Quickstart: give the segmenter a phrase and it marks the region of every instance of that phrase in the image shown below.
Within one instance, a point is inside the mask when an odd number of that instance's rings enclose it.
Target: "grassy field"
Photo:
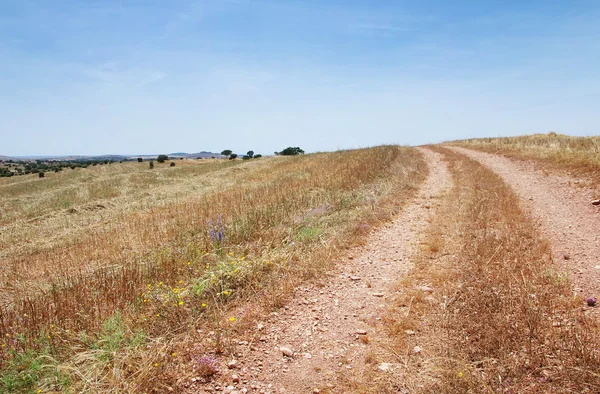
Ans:
[[[178,161],[175,167],[157,164],[151,171],[146,163],[124,163],[48,174],[46,178],[27,176],[0,179],[0,301],[0,350],[1,390],[5,392],[67,391],[78,392],[163,392],[167,386],[176,386],[182,367],[196,357],[192,337],[205,327],[216,333],[209,348],[201,350],[205,356],[232,351],[229,340],[235,332],[242,331],[262,312],[282,305],[299,282],[319,277],[335,262],[339,251],[362,240],[371,227],[389,219],[410,198],[427,173],[426,164],[415,149],[391,146],[366,149],[290,157],[274,157],[242,162],[218,160]]]
[[[600,137],[576,137],[558,134],[552,132],[547,134],[537,134],[525,136],[494,138],[481,138],[450,142],[449,144],[488,152],[501,154],[520,159],[534,159],[541,167],[551,169],[559,169],[591,177],[595,184],[600,184]]]

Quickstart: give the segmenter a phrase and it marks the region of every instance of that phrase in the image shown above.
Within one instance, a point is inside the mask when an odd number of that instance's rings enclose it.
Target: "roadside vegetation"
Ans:
[[[399,294],[383,324],[393,341],[393,352],[402,368],[403,378],[393,382],[377,373],[363,380],[368,383],[357,392],[390,392],[389,387],[402,387],[413,393],[556,393],[560,392],[595,393],[600,391],[600,328],[580,296],[574,296],[567,275],[554,266],[548,244],[542,239],[538,228],[520,208],[518,199],[498,176],[478,163],[448,149],[433,148],[444,155],[453,176],[454,188],[446,195],[422,241],[422,252],[415,262],[415,268],[398,285]]]
[[[425,176],[426,166],[420,154],[414,149],[388,146],[359,150],[245,161],[221,161],[210,164],[159,164],[151,171],[145,163],[128,163],[105,178],[107,184],[97,183],[97,173],[81,171],[78,177],[48,177],[44,186],[30,178],[25,182],[0,184],[1,203],[17,210],[1,219],[6,226],[33,221],[39,224],[21,232],[22,239],[1,233],[7,249],[2,252],[0,328],[0,388],[6,392],[56,391],[91,392],[162,392],[179,387],[183,377],[199,374],[208,379],[218,366],[218,358],[235,352],[235,337],[249,328],[256,316],[282,306],[299,283],[319,277],[335,263],[340,250],[362,240],[370,227],[388,220],[409,199]],[[54,203],[56,191],[79,190],[83,184],[98,186],[88,190],[89,195],[66,206]],[[20,203],[37,198],[42,209],[36,214]],[[88,210],[92,195],[102,208]],[[52,242],[45,243],[43,232],[48,231]],[[91,230],[81,230],[83,222],[91,226]],[[162,195],[155,199],[143,194]],[[52,228],[60,234],[51,237]]]
[[[547,134],[537,134],[525,136],[494,138],[481,138],[450,142],[449,144],[494,153],[500,154],[519,159],[533,159],[539,161],[546,169],[559,169],[568,171],[573,173],[592,177],[595,184],[600,184],[600,137],[596,136],[590,137],[574,137],[551,132]]]

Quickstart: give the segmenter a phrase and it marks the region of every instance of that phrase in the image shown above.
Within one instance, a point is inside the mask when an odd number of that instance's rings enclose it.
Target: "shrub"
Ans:
[[[143,158],[139,157],[138,156],[137,160],[139,163],[143,162]]]
[[[246,160],[250,160],[252,157],[248,155],[245,155],[241,157],[243,158],[241,159]]]
[[[175,167],[176,166],[175,162],[171,162],[170,165],[170,167]]]
[[[255,160],[256,158],[260,158],[263,156],[261,154],[258,154],[254,155]]]
[[[229,160],[235,160],[238,156],[238,155],[234,153],[229,156]]]
[[[157,162],[162,163],[163,163],[167,160],[169,160],[169,157],[166,155],[162,155],[162,154],[157,157]]]
[[[287,148],[286,148],[282,151],[278,153],[281,155],[295,155],[304,154],[305,152],[301,148],[297,147],[289,147]]]
[[[45,175],[46,174],[42,171],[41,171],[37,174],[39,174],[39,178],[43,178]]]
[[[153,169],[154,167],[154,162],[151,160],[149,163],[149,169]]]

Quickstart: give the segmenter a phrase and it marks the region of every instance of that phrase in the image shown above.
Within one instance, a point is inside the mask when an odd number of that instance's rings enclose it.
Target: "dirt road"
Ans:
[[[450,177],[439,155],[423,148],[423,153],[429,165],[430,173],[414,201],[410,202],[394,221],[372,233],[366,245],[351,251],[341,259],[338,269],[330,274],[327,282],[321,287],[308,287],[297,290],[292,302],[278,313],[272,313],[269,319],[261,323],[255,342],[240,344],[235,367],[222,374],[218,380],[202,388],[210,392],[217,390],[226,392],[293,393],[344,392],[344,388],[339,387],[339,379],[345,377],[360,376],[362,369],[368,367],[364,360],[374,348],[381,349],[376,343],[385,340],[380,321],[394,290],[393,286],[411,266],[410,257],[419,246],[419,236],[423,231],[439,195],[450,185]],[[379,360],[392,362],[393,355],[379,354]],[[379,365],[369,365],[370,369]]]
[[[546,175],[541,171],[536,171],[533,164],[509,159],[504,157],[462,148],[451,148],[456,151],[477,160],[501,176],[507,184],[511,186],[521,199],[524,207],[540,222],[544,236],[550,241],[555,261],[570,273],[575,292],[585,297],[600,297],[600,208],[591,205],[593,194],[585,181],[555,174]],[[598,313],[597,307],[594,313]]]

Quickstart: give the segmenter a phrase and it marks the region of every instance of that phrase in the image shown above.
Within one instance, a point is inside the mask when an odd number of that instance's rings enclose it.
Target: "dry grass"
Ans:
[[[120,174],[112,192],[97,191],[110,212],[90,231],[76,231],[71,239],[69,231],[42,247],[15,248],[3,258],[3,295],[5,302],[0,319],[0,334],[4,339],[1,355],[4,388],[13,390],[21,388],[32,389],[39,383],[44,390],[64,389],[96,391],[163,390],[163,384],[177,385],[177,366],[190,364],[167,357],[174,347],[173,337],[186,344],[202,326],[212,327],[210,346],[205,352],[232,351],[230,337],[248,325],[247,321],[259,313],[258,301],[266,308],[282,305],[299,281],[317,277],[328,269],[339,251],[363,237],[361,223],[375,224],[389,219],[413,193],[426,168],[420,154],[413,149],[388,146],[355,151],[348,151],[289,158],[281,157],[243,163],[219,172],[218,163],[209,176],[192,179],[210,184],[203,193],[193,197],[191,192],[180,198],[176,195],[137,205],[118,202],[126,192],[125,184],[143,184],[148,172]],[[52,196],[56,188],[73,189],[72,179],[45,190]],[[55,215],[69,228],[68,214],[53,207]],[[173,171],[174,188],[189,175]],[[169,192],[151,178],[150,194],[161,189],[167,196]],[[16,193],[27,196],[26,186],[9,183]],[[191,349],[183,348],[183,357],[189,362]],[[42,224],[51,228],[55,223],[42,217]],[[85,173],[79,178],[96,182]],[[30,181],[37,193],[40,186]],[[34,377],[29,382],[23,371]]]
[[[476,162],[440,147],[449,165],[456,186],[445,198],[424,238],[422,254],[411,273],[399,286],[401,295],[391,308],[386,326],[395,343],[393,351],[405,374],[400,383],[408,392],[423,393],[566,393],[595,393],[600,391],[600,360],[598,335],[600,331],[597,323],[582,311],[583,300],[573,295],[566,274],[557,271],[553,264],[548,245],[540,236],[539,230],[520,209],[517,198],[499,177]],[[421,285],[432,286],[432,294],[422,290]],[[418,355],[412,351],[416,344],[423,349]],[[406,330],[416,330],[416,335],[406,335]]]
[[[566,170],[581,175],[590,176],[596,184],[600,184],[600,137],[596,136],[590,137],[575,137],[551,133],[545,134],[538,134],[526,136],[495,138],[482,138],[451,142],[450,144],[492,153],[497,153],[520,159],[532,159],[540,162],[545,168]]]

